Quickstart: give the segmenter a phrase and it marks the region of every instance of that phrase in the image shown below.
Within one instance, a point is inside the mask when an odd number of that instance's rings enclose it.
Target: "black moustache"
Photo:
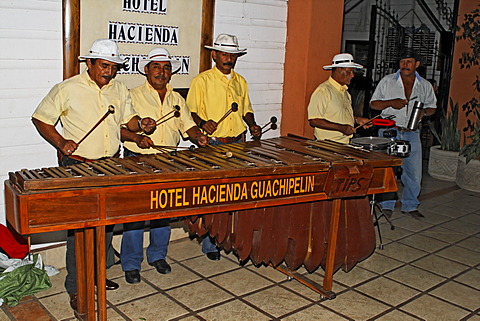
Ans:
[[[233,66],[233,63],[231,62],[227,62],[222,64],[225,66]]]

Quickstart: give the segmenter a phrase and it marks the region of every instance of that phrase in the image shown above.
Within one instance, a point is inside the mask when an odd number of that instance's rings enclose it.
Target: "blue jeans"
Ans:
[[[205,254],[213,252],[218,252],[219,248],[215,245],[215,242],[213,238],[209,236],[208,236],[203,239],[202,244],[202,252]],[[223,143],[217,140],[210,138],[209,141],[209,145],[214,146],[223,145],[226,143]],[[234,143],[242,142],[242,138],[238,140],[233,142]]]
[[[141,270],[141,263],[143,260],[143,238],[145,221],[139,221],[141,222],[125,223],[123,224],[124,230],[121,245],[121,262],[123,271]],[[171,231],[171,228],[169,224],[170,219],[159,219],[150,221],[150,238],[146,253],[147,257],[147,262],[150,264],[158,260],[166,258]]]
[[[409,156],[402,159],[402,172],[401,179],[403,186],[403,191],[400,198],[402,211],[409,212],[417,209],[420,203],[418,199],[421,190],[422,170],[422,150],[419,130],[413,131],[403,131],[397,130],[397,136],[393,139],[400,140],[409,141],[411,150]],[[379,202],[383,209],[388,209],[393,210],[395,205],[395,200],[388,200],[388,201]],[[384,129],[379,130],[379,136],[382,136]]]
[[[123,271],[141,270],[141,264],[143,260],[143,237],[145,224],[145,220],[140,222],[126,223],[123,224],[123,231],[120,256]],[[158,260],[166,258],[171,232],[170,219],[157,219],[150,221],[149,244],[146,251],[148,263],[152,263]],[[124,153],[124,157],[136,156],[137,154],[125,148]]]

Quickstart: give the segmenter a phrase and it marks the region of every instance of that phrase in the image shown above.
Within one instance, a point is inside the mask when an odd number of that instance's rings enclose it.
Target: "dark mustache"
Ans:
[[[159,75],[154,77],[156,79],[166,80],[166,77],[163,75]]]
[[[231,62],[226,62],[222,64],[225,66],[233,66],[233,63]]]

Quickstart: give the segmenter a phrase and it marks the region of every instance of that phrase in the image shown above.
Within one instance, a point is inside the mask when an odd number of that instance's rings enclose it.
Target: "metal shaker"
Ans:
[[[416,101],[415,100],[412,112],[408,123],[407,128],[411,130],[417,130],[421,119],[423,114],[423,108],[424,104],[422,102]]]

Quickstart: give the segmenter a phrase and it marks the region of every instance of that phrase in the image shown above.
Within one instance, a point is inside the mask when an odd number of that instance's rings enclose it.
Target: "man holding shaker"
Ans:
[[[422,152],[420,136],[420,130],[415,126],[409,126],[409,121],[415,106],[418,106],[418,102],[423,103],[423,116],[429,116],[435,113],[436,99],[432,85],[415,71],[420,65],[420,61],[412,50],[406,49],[399,58],[399,70],[395,73],[387,75],[380,80],[371,99],[370,104],[372,109],[380,110],[383,118],[395,116],[397,135],[392,139],[408,141],[411,147],[411,151],[408,157],[403,158],[401,180],[404,187],[400,200],[402,213],[407,214],[416,219],[420,219],[425,216],[418,211],[419,202],[418,198],[421,189],[422,169]],[[379,203],[387,217],[392,215],[396,200],[386,200]]]

